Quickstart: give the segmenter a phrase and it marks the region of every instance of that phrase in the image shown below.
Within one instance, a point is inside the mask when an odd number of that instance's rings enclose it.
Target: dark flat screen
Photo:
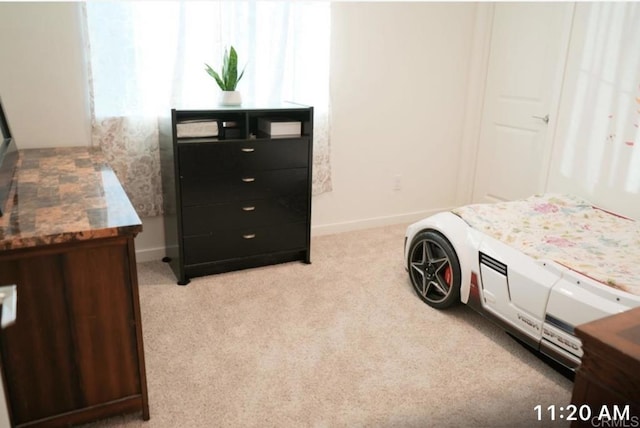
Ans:
[[[11,135],[6,116],[2,105],[2,101],[0,98],[0,130],[2,134],[2,142],[0,145],[0,217],[5,213],[7,201],[11,188],[15,170],[18,159],[18,153],[16,145]]]

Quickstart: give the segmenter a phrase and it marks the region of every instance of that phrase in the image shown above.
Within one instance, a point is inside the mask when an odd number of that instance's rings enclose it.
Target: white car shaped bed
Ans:
[[[541,195],[518,201],[470,205],[434,215],[408,226],[404,250],[406,265],[412,283],[419,297],[430,306],[443,309],[461,301],[499,324],[507,331],[531,347],[572,369],[578,368],[582,355],[581,341],[574,335],[574,328],[578,325],[640,306],[640,226],[634,220],[605,211],[575,197],[563,195]]]

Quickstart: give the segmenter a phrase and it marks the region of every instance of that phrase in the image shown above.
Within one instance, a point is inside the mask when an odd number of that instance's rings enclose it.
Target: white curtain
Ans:
[[[152,216],[162,214],[162,201],[158,147],[157,117],[172,108],[195,109],[217,108],[218,88],[214,80],[204,71],[205,62],[219,71],[224,48],[233,45],[238,53],[240,67],[246,67],[246,72],[238,87],[245,103],[264,104],[281,101],[292,101],[314,106],[314,138],[313,193],[317,194],[331,190],[329,154],[329,60],[330,2],[280,1],[184,1],[87,2],[85,12],[93,144],[101,147],[125,188],[140,216]]]
[[[583,192],[599,201],[608,201],[611,195],[611,206],[615,206],[614,198],[623,199],[640,193],[640,11],[640,4],[632,2],[594,2],[577,4],[574,22],[572,49],[565,84],[565,98],[563,108],[567,122],[566,130],[562,129],[559,140],[561,145],[559,170],[561,175],[581,184]]]

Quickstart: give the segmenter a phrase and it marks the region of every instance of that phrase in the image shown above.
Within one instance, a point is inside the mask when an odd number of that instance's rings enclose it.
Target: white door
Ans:
[[[492,202],[526,197],[543,190],[542,185],[546,171],[554,121],[553,113],[556,108],[568,43],[573,5],[569,3],[543,3],[495,3],[489,58],[473,191],[473,202]]]

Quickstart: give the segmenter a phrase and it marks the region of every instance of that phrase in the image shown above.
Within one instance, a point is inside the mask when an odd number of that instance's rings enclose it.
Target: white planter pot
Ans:
[[[239,106],[242,102],[241,95],[240,91],[221,91],[219,103],[224,106]]]

